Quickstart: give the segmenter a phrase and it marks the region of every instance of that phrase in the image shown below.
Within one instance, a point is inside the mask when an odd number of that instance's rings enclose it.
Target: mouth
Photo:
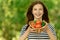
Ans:
[[[36,16],[40,16],[42,14],[36,14]]]

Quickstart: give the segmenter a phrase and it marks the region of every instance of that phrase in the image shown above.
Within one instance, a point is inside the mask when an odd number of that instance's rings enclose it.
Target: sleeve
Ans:
[[[21,30],[20,35],[20,36],[23,35],[27,26],[28,25],[24,25]]]
[[[54,26],[50,24],[48,24],[48,28],[50,29],[54,36],[55,35],[56,37],[56,32]]]

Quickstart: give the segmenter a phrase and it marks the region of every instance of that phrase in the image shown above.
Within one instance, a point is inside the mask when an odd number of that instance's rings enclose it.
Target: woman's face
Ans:
[[[43,13],[44,9],[43,11],[43,6],[41,4],[37,4],[33,6],[32,14],[34,15],[34,18],[41,18],[44,12]]]

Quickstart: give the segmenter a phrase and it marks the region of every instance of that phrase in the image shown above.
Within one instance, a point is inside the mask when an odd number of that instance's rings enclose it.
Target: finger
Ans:
[[[44,19],[43,22],[46,22],[44,23],[48,24]]]
[[[33,25],[29,25],[31,29],[32,28],[35,28],[31,26]]]
[[[36,32],[36,30],[32,29],[31,32]]]

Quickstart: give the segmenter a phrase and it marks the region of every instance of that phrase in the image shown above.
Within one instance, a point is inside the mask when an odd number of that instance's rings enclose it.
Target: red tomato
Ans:
[[[31,26],[34,28],[41,28],[42,27],[41,23],[42,24],[40,20],[36,20],[36,23],[33,22],[35,21],[31,21]]]
[[[40,20],[37,20],[35,25],[37,29],[38,28],[41,28],[41,24],[42,24]]]

